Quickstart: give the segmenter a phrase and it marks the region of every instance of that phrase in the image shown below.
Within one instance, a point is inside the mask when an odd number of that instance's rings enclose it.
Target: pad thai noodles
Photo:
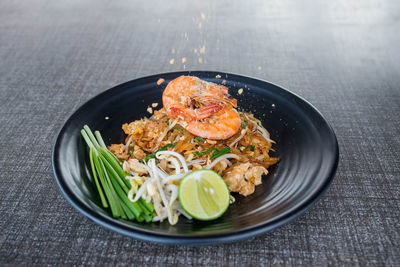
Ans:
[[[123,124],[122,128],[126,136],[124,143],[111,145],[107,148],[121,161],[124,171],[130,174],[127,178],[132,186],[127,197],[134,203],[141,198],[153,204],[156,215],[151,221],[159,221],[168,220],[170,224],[176,224],[180,215],[191,218],[182,208],[178,200],[178,190],[181,179],[187,174],[195,170],[204,169],[211,169],[218,173],[225,181],[230,191],[245,196],[252,194],[256,186],[262,184],[262,176],[268,174],[268,168],[280,160],[269,155],[275,142],[271,140],[269,132],[262,126],[261,122],[250,113],[236,111],[237,101],[228,94],[228,88],[222,85],[204,81],[192,76],[181,76],[170,82],[165,89],[163,95],[163,108],[155,110],[150,118],[145,117],[132,122]]]

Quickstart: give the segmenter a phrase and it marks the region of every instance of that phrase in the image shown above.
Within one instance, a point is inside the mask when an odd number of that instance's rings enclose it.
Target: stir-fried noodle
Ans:
[[[131,190],[128,195],[132,202],[142,197],[147,201],[153,203],[156,214],[152,221],[162,221],[168,219],[170,224],[176,224],[180,215],[190,218],[181,207],[178,200],[179,181],[188,173],[194,170],[206,168],[211,169],[221,175],[227,184],[230,191],[246,196],[253,193],[256,185],[260,185],[262,176],[268,173],[268,167],[277,163],[279,159],[269,156],[273,143],[268,132],[252,114],[240,112],[241,125],[238,132],[226,140],[212,140],[198,137],[187,131],[177,120],[171,120],[164,108],[154,112],[152,118],[144,118],[121,126],[127,136],[124,144],[113,144],[109,148],[123,163],[124,170],[132,175],[127,177],[132,185]]]

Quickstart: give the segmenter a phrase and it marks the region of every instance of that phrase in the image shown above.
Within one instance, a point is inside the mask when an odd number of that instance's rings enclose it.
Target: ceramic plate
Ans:
[[[338,145],[334,132],[322,115],[309,103],[300,97],[280,87],[265,81],[238,75],[218,72],[200,71],[159,74],[133,80],[110,89],[92,98],[72,114],[60,131],[54,144],[52,156],[54,175],[61,191],[68,201],[81,213],[100,225],[125,235],[143,240],[175,244],[212,244],[235,241],[257,235],[274,229],[295,219],[313,205],[327,189],[334,177],[338,162]],[[172,226],[166,221],[159,223],[141,223],[112,218],[108,210],[103,209],[90,173],[87,148],[79,132],[86,123],[94,130],[99,130],[107,144],[122,142],[124,137],[121,125],[149,115],[146,110],[148,106],[155,102],[162,106],[162,92],[168,82],[181,75],[193,75],[205,80],[221,84],[224,79],[231,95],[238,99],[238,106],[244,111],[251,112],[262,121],[263,126],[270,132],[272,139],[276,141],[274,156],[280,157],[280,162],[269,169],[270,173],[263,177],[263,184],[256,187],[255,193],[247,197],[242,197],[234,194],[236,201],[220,219],[206,222],[187,219],[181,216],[178,224]],[[161,86],[156,83],[160,77],[166,80]],[[243,94],[238,94],[239,88],[243,88]],[[218,80],[217,75],[222,75]]]

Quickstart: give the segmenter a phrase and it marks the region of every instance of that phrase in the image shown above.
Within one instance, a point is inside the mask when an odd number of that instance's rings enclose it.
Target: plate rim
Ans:
[[[57,132],[53,142],[51,157],[52,163],[53,176],[58,186],[64,197],[72,206],[85,216],[96,223],[108,229],[124,235],[145,241],[167,244],[196,245],[204,245],[226,243],[233,242],[257,236],[264,233],[269,232],[283,225],[293,221],[314,206],[324,195],[334,179],[339,163],[339,147],[336,135],[332,127],[320,111],[308,101],[302,97],[277,84],[257,78],[238,74],[219,71],[195,70],[190,70],[186,71],[180,71],[161,73],[140,77],[118,84],[102,92],[91,97],[70,113],[64,121],[62,125]],[[125,86],[138,80],[152,79],[156,79],[162,76],[181,75],[191,75],[192,73],[205,74],[225,75],[243,79],[250,79],[254,81],[269,84],[301,100],[307,107],[312,109],[325,123],[334,144],[334,161],[330,168],[329,174],[315,192],[311,195],[299,206],[287,214],[283,216],[266,223],[235,232],[223,233],[215,233],[198,236],[183,236],[172,234],[155,233],[147,230],[129,228],[122,223],[113,221],[106,221],[107,217],[100,214],[81,205],[80,201],[69,188],[65,185],[62,173],[57,167],[57,154],[61,149],[59,143],[67,125],[71,122],[72,117],[94,99],[108,93],[116,88]]]

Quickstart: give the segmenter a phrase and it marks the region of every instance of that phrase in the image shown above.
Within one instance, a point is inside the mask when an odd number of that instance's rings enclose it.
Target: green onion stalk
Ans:
[[[154,216],[154,208],[152,203],[148,203],[142,197],[136,202],[131,202],[127,195],[131,188],[131,184],[126,178],[127,174],[123,169],[119,160],[115,155],[108,150],[103,140],[99,131],[95,131],[93,134],[90,128],[86,124],[81,131],[82,136],[89,148],[89,152],[90,166],[92,171],[93,179],[99,195],[101,203],[104,208],[109,208],[113,217],[118,218],[141,222],[145,221],[150,222]],[[163,148],[164,150],[168,147]]]

